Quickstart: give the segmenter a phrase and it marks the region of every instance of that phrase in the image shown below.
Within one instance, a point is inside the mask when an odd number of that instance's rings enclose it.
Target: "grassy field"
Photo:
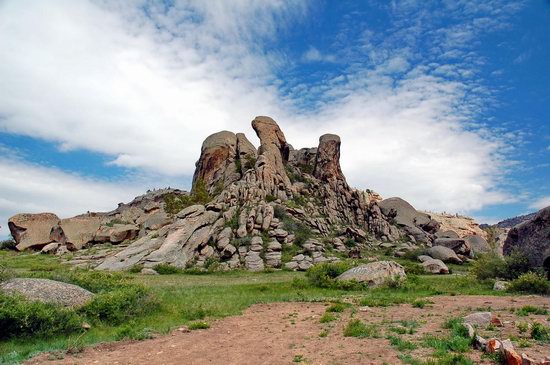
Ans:
[[[181,274],[152,276],[127,273],[129,282],[139,284],[149,288],[158,301],[157,309],[148,314],[119,325],[111,326],[101,322],[92,324],[92,328],[86,332],[65,336],[42,338],[11,339],[0,342],[0,363],[16,363],[39,352],[48,351],[65,351],[100,342],[121,340],[125,338],[142,339],[147,338],[156,333],[166,333],[181,325],[194,323],[198,321],[205,322],[231,315],[237,315],[252,304],[288,301],[327,301],[336,302],[345,300],[359,305],[384,306],[401,303],[409,303],[414,306],[422,306],[423,297],[437,295],[463,295],[486,294],[495,295],[490,283],[481,283],[462,273],[444,276],[410,276],[405,285],[395,288],[384,288],[368,290],[343,290],[313,287],[306,279],[304,273],[285,271],[254,273],[242,271],[218,272],[200,275]],[[68,271],[56,257],[0,251],[0,263],[18,276],[48,275]],[[458,271],[464,271],[466,267],[461,267]]]

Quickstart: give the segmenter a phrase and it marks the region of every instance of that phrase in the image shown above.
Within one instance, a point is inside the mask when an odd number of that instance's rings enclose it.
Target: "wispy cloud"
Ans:
[[[120,201],[128,201],[137,195],[144,193],[144,186],[131,182],[107,182],[94,179],[84,178],[76,174],[71,174],[57,169],[34,165],[17,158],[7,158],[3,156],[0,160],[0,219],[0,237],[8,236],[7,222],[8,218],[17,212],[28,212],[32,213],[51,212],[58,214],[62,218],[84,213],[88,211],[109,211],[115,208]]]
[[[536,200],[532,203],[530,204],[530,208],[539,210],[544,208],[550,206],[550,196],[545,196]]]
[[[302,60],[306,62],[334,62],[336,61],[336,57],[334,55],[330,54],[322,54],[317,48],[310,46],[310,47],[302,56]]]
[[[191,175],[201,142],[207,135],[222,129],[247,132],[254,141],[248,122],[256,115],[267,114],[279,121],[293,146],[316,146],[318,135],[327,132],[339,133],[343,138],[342,165],[351,183],[362,188],[374,188],[386,196],[399,194],[423,210],[469,211],[511,199],[498,187],[504,162],[503,154],[509,142],[503,134],[488,133],[476,120],[492,96],[479,78],[473,77],[484,60],[470,48],[478,33],[503,25],[510,11],[500,2],[489,5],[448,2],[449,11],[432,13],[416,2],[392,2],[388,9],[392,18],[391,28],[383,37],[368,28],[364,21],[349,21],[343,31],[354,37],[337,37],[335,54],[327,55],[312,47],[305,51],[303,61],[346,60],[348,66],[338,74],[329,74],[315,83],[292,82],[275,77],[277,68],[286,67],[285,56],[265,51],[264,43],[276,37],[280,28],[293,21],[302,21],[309,7],[300,2],[244,0],[230,3],[222,1],[181,1],[170,7],[162,3],[77,2],[60,0],[47,2],[7,1],[0,3],[0,74],[0,130],[50,140],[66,151],[81,148],[113,156],[112,164],[136,168],[147,173],[175,176]],[[42,192],[44,210],[60,197],[37,186],[22,186]],[[47,174],[38,167],[11,163],[10,170]],[[91,189],[93,184],[78,178],[72,191]],[[6,205],[21,211],[32,206],[10,206],[24,197],[20,192]],[[439,26],[438,17],[454,16],[452,27]],[[118,187],[107,184],[121,198],[98,200],[106,203],[126,197]],[[60,170],[56,172],[58,187],[68,181]],[[91,202],[87,200],[71,205],[80,211]]]

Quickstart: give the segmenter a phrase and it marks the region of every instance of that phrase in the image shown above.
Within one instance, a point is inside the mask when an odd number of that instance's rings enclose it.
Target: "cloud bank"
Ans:
[[[133,168],[151,176],[191,176],[204,137],[219,130],[243,131],[257,143],[249,124],[255,115],[270,115],[279,122],[294,147],[316,146],[318,135],[330,132],[342,135],[342,166],[352,186],[375,189],[385,196],[402,196],[421,209],[467,212],[510,200],[498,187],[506,142],[475,120],[492,94],[474,77],[480,60],[468,47],[477,34],[495,26],[494,18],[506,13],[499,2],[485,8],[462,6],[460,15],[469,18],[445,29],[429,23],[430,16],[417,7],[408,8],[406,3],[394,2],[387,10],[394,19],[390,35],[382,39],[366,27],[354,41],[342,45],[331,59],[349,59],[349,65],[338,74],[328,74],[317,82],[306,84],[279,76],[300,62],[327,60],[322,51],[312,48],[305,51],[303,60],[292,60],[283,52],[267,47],[288,24],[305,21],[309,4],[283,1],[178,1],[171,7],[159,2],[54,1],[44,2],[18,0],[0,2],[0,131],[43,139],[57,144],[62,151],[84,149],[112,156],[111,164]],[[0,166],[1,212],[51,210],[71,214],[88,210],[105,209],[137,192],[127,188],[128,183],[104,183],[5,158]],[[419,34],[430,31],[439,48],[428,47],[431,56],[415,54]],[[412,13],[427,20],[421,22],[407,23]],[[459,12],[451,2],[449,12]]]

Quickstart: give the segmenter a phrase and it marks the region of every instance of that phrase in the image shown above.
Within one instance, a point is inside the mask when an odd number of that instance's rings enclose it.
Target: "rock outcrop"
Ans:
[[[38,214],[19,214],[10,218],[8,222],[8,226],[13,237],[17,244],[17,250],[24,250],[30,248],[41,248],[54,240],[50,239],[50,234],[53,227],[59,224],[60,219],[55,214],[49,213],[40,213]]]
[[[503,247],[504,256],[516,250],[520,251],[528,257],[531,266],[536,268],[544,267],[550,275],[550,206],[537,212],[531,219],[520,224],[514,227],[509,231]]]
[[[433,219],[439,223],[441,231],[452,231],[456,232],[459,238],[463,238],[472,235],[476,235],[481,237],[487,240],[487,234],[473,218],[455,214],[438,213],[428,212],[432,219]]]
[[[74,260],[75,264],[95,267],[101,270],[124,270],[136,265],[149,269],[162,262],[179,267],[209,267],[213,264],[220,269],[244,268],[255,271],[283,267],[295,270],[305,270],[317,263],[338,260],[328,253],[333,249],[341,255],[360,257],[361,249],[378,247],[380,241],[387,241],[390,247],[397,247],[392,242],[400,241],[399,248],[405,250],[415,249],[416,245],[429,246],[438,238],[439,223],[428,214],[419,211],[400,198],[383,199],[371,190],[362,191],[349,187],[340,165],[340,138],[332,133],[320,136],[318,146],[296,150],[287,141],[282,131],[273,119],[261,115],[252,121],[252,127],[261,141],[257,150],[244,134],[224,131],[209,136],[203,143],[193,178],[193,186],[190,193],[172,189],[152,191],[108,213],[92,213],[61,220],[53,216],[37,229],[13,217],[13,233],[20,248],[48,246],[44,253],[65,252],[108,242],[121,248],[110,254],[96,254]],[[31,215],[30,221],[43,221]],[[25,230],[33,232],[26,234],[33,239],[25,238]]]

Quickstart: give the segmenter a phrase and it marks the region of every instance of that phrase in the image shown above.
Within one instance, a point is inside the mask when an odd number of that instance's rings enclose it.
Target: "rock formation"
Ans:
[[[401,246],[408,250],[418,245],[430,246],[443,236],[439,230],[440,223],[399,198],[383,199],[371,190],[362,191],[349,187],[340,165],[340,138],[332,133],[321,136],[317,147],[294,150],[274,119],[262,116],[252,120],[252,126],[261,142],[257,150],[243,134],[223,131],[205,138],[196,166],[191,193],[168,189],[150,192],[108,213],[93,213],[62,220],[53,215],[36,215],[14,216],[10,222],[10,227],[20,249],[31,247],[49,252],[64,252],[106,242],[122,247],[109,255],[92,255],[95,261],[78,260],[102,270],[125,270],[137,264],[149,269],[162,262],[179,267],[218,265],[220,269],[244,268],[255,271],[283,267],[296,270],[305,270],[316,263],[337,260],[331,252],[358,257],[362,249],[372,248],[383,242],[391,243],[399,240]],[[466,241],[461,238],[461,254],[468,254]],[[460,261],[453,250],[447,249],[455,261]]]
[[[523,222],[514,227],[509,231],[503,247],[504,254],[508,256],[512,251],[517,250],[523,253],[529,258],[530,264],[534,267],[544,267],[550,275],[550,206],[539,211],[529,220]]]

